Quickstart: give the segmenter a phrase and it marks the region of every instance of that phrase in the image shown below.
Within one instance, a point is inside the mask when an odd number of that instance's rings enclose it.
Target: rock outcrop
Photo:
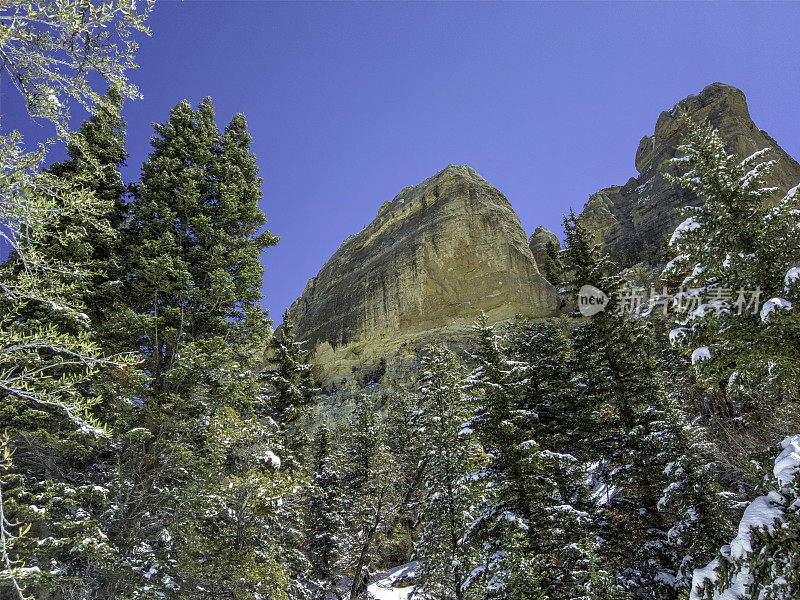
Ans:
[[[584,222],[593,232],[605,251],[623,264],[645,261],[653,263],[662,260],[666,240],[680,221],[676,209],[696,203],[697,199],[689,192],[669,183],[662,175],[666,172],[675,174],[677,170],[666,162],[677,154],[675,147],[682,142],[682,132],[678,120],[679,112],[684,109],[696,121],[710,123],[718,130],[726,145],[727,151],[736,154],[742,159],[767,146],[773,149],[772,158],[778,161],[768,183],[784,192],[800,182],[800,165],[780,148],[766,132],[759,130],[751,119],[744,94],[734,86],[714,82],[696,95],[691,95],[679,102],[669,111],[663,111],[656,122],[653,135],[642,138],[635,156],[635,166],[640,176],[630,179],[624,186],[613,186],[599,191],[591,196],[581,215]]]
[[[555,234],[543,226],[538,226],[531,235],[528,241],[528,245],[540,271],[543,271],[545,263],[548,257],[548,244],[551,243],[555,246],[556,250],[560,250],[560,242]]]
[[[363,230],[347,239],[326,263],[289,310],[297,325],[297,338],[307,342],[322,382],[326,384],[367,365],[433,341],[450,341],[467,332],[481,310],[494,322],[521,314],[535,318],[556,315],[559,306],[556,291],[539,272],[519,220],[507,199],[469,166],[450,166],[415,187],[405,187],[393,201],[384,203],[375,219]]]

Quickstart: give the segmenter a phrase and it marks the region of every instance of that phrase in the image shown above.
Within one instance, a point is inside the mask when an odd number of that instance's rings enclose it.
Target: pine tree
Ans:
[[[267,352],[272,368],[264,370],[264,381],[268,413],[284,430],[286,437],[286,447],[289,452],[302,454],[303,447],[307,445],[307,441],[304,437],[304,429],[297,425],[312,404],[313,398],[319,392],[311,371],[311,366],[307,361],[307,354],[302,348],[302,342],[295,342],[294,322],[287,309],[284,314],[284,320],[270,341]],[[290,463],[301,462],[301,456],[288,457]]]
[[[217,538],[213,519],[205,520],[183,508],[202,500],[219,509],[217,488],[212,477],[208,488],[197,488],[197,474],[212,474],[222,443],[209,424],[233,411],[231,417],[248,423],[259,410],[259,349],[265,346],[269,322],[260,306],[262,277],[259,253],[278,240],[263,228],[266,219],[260,209],[261,184],[243,115],[237,115],[222,133],[217,128],[211,101],[205,99],[195,111],[186,101],[176,105],[165,124],[156,125],[151,151],[135,190],[121,256],[125,257],[124,297],[128,304],[115,325],[116,343],[143,358],[135,395],[125,422],[131,433],[122,440],[113,496],[120,509],[115,515],[111,538],[134,572],[145,573],[158,564],[159,580],[126,578],[113,582],[109,594],[121,596],[147,585],[151,592],[170,593],[165,580],[179,585],[186,597],[203,597],[201,572],[202,544],[210,551],[229,545],[257,561],[251,571],[264,578],[274,562],[274,547],[261,547],[261,538]]]
[[[697,124],[684,114],[680,122],[686,131],[686,142],[679,147],[682,155],[672,163],[683,170],[683,175],[668,178],[695,193],[701,204],[683,209],[684,222],[673,233],[670,244],[677,256],[665,267],[662,277],[680,284],[677,326],[670,337],[688,353],[702,382],[711,389],[720,389],[732,393],[754,391],[761,384],[773,384],[771,393],[787,389],[797,394],[799,344],[797,319],[790,309],[793,300],[798,300],[794,267],[800,264],[800,217],[795,209],[797,186],[774,208],[769,208],[768,201],[776,190],[763,183],[774,163],[764,159],[769,149],[760,150],[741,162],[728,154],[718,133],[709,125]],[[746,414],[754,409],[745,404],[742,409]]]
[[[573,329],[573,370],[582,424],[577,428],[584,442],[577,444],[579,455],[598,462],[593,474],[596,488],[610,490],[602,508],[603,551],[637,596],[672,598],[686,585],[688,546],[699,555],[714,547],[716,538],[708,521],[724,514],[725,498],[712,487],[704,490],[692,487],[692,480],[700,477],[702,460],[686,437],[687,419],[672,397],[657,363],[659,354],[652,327],[642,319],[643,312],[625,303],[625,290],[620,279],[574,218],[566,220],[568,243],[575,243],[575,249],[568,245],[565,252],[573,274],[581,273],[594,285],[610,295],[607,308]],[[701,512],[689,513],[699,518],[690,523],[685,512],[695,500]],[[671,497],[675,501],[670,510],[665,510]],[[676,499],[683,493],[688,495],[682,502]],[[724,521],[719,521],[720,529],[725,530]]]
[[[481,452],[470,429],[464,425],[472,413],[470,399],[463,388],[464,369],[457,357],[444,346],[435,346],[428,350],[421,363],[422,379],[419,392],[422,405],[415,421],[425,449],[424,494],[420,509],[420,516],[423,526],[414,554],[421,563],[419,578],[423,583],[418,591],[424,595],[445,599],[463,600],[470,597],[463,588],[466,578],[475,567],[476,550],[464,541],[477,499],[471,475],[479,470],[481,463]]]
[[[342,519],[343,506],[341,504],[341,456],[334,447],[327,425],[323,422],[318,428],[313,441],[312,450],[312,467],[311,480],[308,492],[308,508],[306,546],[310,567],[309,579],[314,590],[314,598],[325,599],[335,589],[341,578],[336,568],[340,558],[339,539],[344,527]]]
[[[341,538],[340,570],[348,575],[350,582],[345,596],[352,600],[364,597],[371,573],[381,565],[377,550],[386,534],[386,525],[392,521],[400,504],[396,482],[397,466],[388,450],[384,424],[375,411],[374,399],[362,392],[358,397],[349,419],[346,435],[349,440],[345,450],[345,459],[342,497],[347,509],[344,515],[345,529]]]
[[[745,510],[738,528],[738,533],[731,543],[723,547],[716,558],[703,568],[695,570],[692,582],[690,600],[713,600],[723,598],[742,600],[788,600],[798,597],[800,588],[800,436],[795,435],[784,439],[772,473],[766,479],[766,494],[755,499]]]
[[[547,256],[542,271],[546,279],[555,286],[560,286],[563,279],[563,266],[562,266],[558,247],[552,239],[547,242],[546,247]]]
[[[5,196],[1,212],[4,219],[16,210],[16,218],[5,222],[10,228],[14,252],[0,268],[0,286],[4,292],[0,304],[0,398],[0,422],[12,460],[6,467],[4,498],[8,503],[3,513],[8,523],[29,523],[28,536],[19,537],[3,551],[11,561],[21,560],[29,566],[24,587],[37,596],[50,588],[77,595],[92,594],[104,577],[116,568],[117,559],[107,540],[107,525],[102,518],[109,505],[105,461],[112,446],[112,410],[101,401],[98,382],[104,380],[108,372],[125,372],[131,368],[132,360],[113,356],[100,346],[97,323],[88,316],[96,305],[92,292],[106,280],[96,248],[115,242],[115,232],[110,229],[107,217],[113,206],[93,183],[87,170],[41,172],[35,179],[15,189],[19,195]],[[81,137],[115,110],[103,103],[71,142],[70,153],[91,152],[91,146]],[[98,144],[124,142],[124,132],[105,128],[95,136]],[[115,169],[100,157],[94,162],[97,167]]]

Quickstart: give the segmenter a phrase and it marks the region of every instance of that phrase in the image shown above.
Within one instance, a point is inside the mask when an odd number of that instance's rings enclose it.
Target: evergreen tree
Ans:
[[[309,577],[315,590],[314,598],[325,599],[336,587],[340,580],[340,574],[336,568],[340,558],[339,539],[344,527],[342,520],[341,487],[340,457],[331,440],[331,435],[326,424],[322,423],[318,428],[312,444],[312,469],[310,486],[308,492],[307,543],[306,550],[309,558],[310,568]]]
[[[117,343],[142,357],[141,370],[126,424],[131,431],[121,445],[113,496],[120,510],[115,514],[111,538],[134,572],[147,573],[158,564],[159,579],[114,581],[108,594],[122,596],[146,584],[152,593],[170,593],[165,580],[180,586],[183,595],[203,597],[202,583],[192,577],[203,568],[186,562],[203,557],[202,547],[186,552],[189,538],[193,544],[208,543],[208,550],[229,544],[257,560],[252,572],[262,572],[274,561],[273,548],[260,547],[260,538],[218,539],[214,519],[204,519],[184,508],[204,500],[216,506],[216,486],[198,490],[196,474],[209,473],[222,443],[209,424],[231,411],[244,423],[259,409],[257,348],[265,346],[269,322],[259,304],[263,276],[258,254],[277,239],[264,229],[265,218],[259,207],[261,184],[243,115],[237,115],[222,133],[216,127],[211,101],[205,99],[195,111],[186,101],[176,105],[165,124],[155,126],[151,152],[135,190],[123,249],[127,306],[116,324]]]
[[[12,538],[2,550],[10,565],[19,561],[28,565],[25,578],[11,578],[36,596],[52,589],[63,595],[91,595],[119,562],[107,540],[107,525],[102,518],[109,506],[105,460],[112,445],[111,410],[101,402],[98,383],[108,372],[125,373],[131,368],[132,359],[111,356],[101,347],[96,325],[89,316],[96,305],[92,292],[106,280],[96,248],[115,242],[107,217],[113,206],[93,183],[87,169],[67,173],[55,169],[17,186],[6,187],[0,212],[15,251],[0,268],[0,348],[0,425],[5,433],[10,460],[4,480],[5,517],[8,523],[28,523],[28,535]],[[82,136],[115,111],[104,102],[83,126],[69,148],[72,153],[92,152]],[[97,144],[124,142],[124,133],[112,128],[97,133]],[[115,169],[99,158],[94,162],[97,167]]]
[[[672,598],[687,584],[687,546],[699,555],[714,547],[719,537],[709,525],[710,520],[725,514],[726,500],[713,485],[702,489],[693,485],[702,475],[702,457],[696,453],[700,432],[691,443],[686,434],[688,427],[686,416],[673,399],[657,362],[659,354],[652,327],[642,319],[646,307],[638,306],[611,267],[574,218],[566,220],[568,245],[565,252],[572,273],[583,273],[590,283],[610,295],[609,305],[604,310],[577,326],[573,332],[573,372],[578,393],[577,406],[583,405],[578,430],[584,441],[576,445],[579,456],[598,462],[593,474],[596,489],[609,490],[602,508],[603,551],[637,597]],[[686,511],[694,501],[703,513]],[[721,518],[718,531],[727,529]],[[676,498],[681,494],[688,495],[681,502]],[[666,510],[670,497],[675,502]]]
[[[311,405],[313,397],[320,392],[315,383],[311,370],[311,366],[307,361],[307,353],[302,350],[302,343],[294,341],[295,332],[293,320],[286,309],[283,323],[275,333],[270,341],[267,352],[272,368],[264,370],[264,381],[269,415],[282,427],[285,433],[287,451],[301,453],[307,441],[304,437],[304,430],[296,425]],[[292,456],[290,462],[295,460]]]
[[[374,401],[368,394],[362,393],[358,398],[349,419],[347,430],[348,443],[346,447],[342,498],[347,508],[344,515],[345,529],[341,539],[341,551],[340,568],[348,576],[350,581],[346,595],[351,600],[363,598],[372,572],[380,566],[380,557],[377,550],[386,534],[386,525],[392,521],[399,506],[396,482],[397,466],[388,450],[385,426],[375,411]]]
[[[475,566],[476,550],[463,540],[474,515],[477,497],[471,477],[481,466],[481,452],[470,429],[463,426],[472,413],[470,399],[463,388],[464,369],[455,355],[443,346],[429,348],[421,363],[422,379],[420,390],[421,407],[416,423],[425,448],[424,495],[420,509],[420,519],[423,525],[419,540],[415,548],[415,556],[422,562],[418,576],[422,581],[419,591],[424,595],[444,599],[463,600],[471,596],[463,589],[464,582]]]
[[[539,397],[525,395],[532,378],[532,365],[510,358],[499,337],[483,316],[477,323],[478,345],[475,358],[478,365],[470,377],[479,407],[472,424],[490,460],[480,476],[485,486],[483,509],[468,531],[466,539],[480,546],[482,558],[465,585],[468,590],[477,585],[482,598],[570,598],[577,586],[588,580],[588,574],[575,568],[581,561],[591,563],[585,549],[577,544],[586,538],[589,515],[572,505],[581,499],[579,495],[562,496],[561,490],[578,490],[574,485],[559,486],[558,479],[569,471],[564,464],[574,461],[574,457],[553,452],[542,445],[542,428],[535,407]]]
[[[696,194],[701,204],[683,209],[684,222],[673,233],[670,244],[677,255],[666,267],[662,276],[681,285],[678,301],[678,326],[670,337],[689,354],[701,381],[709,387],[734,392],[754,392],[758,385],[772,383],[771,397],[786,390],[796,395],[798,380],[797,358],[800,354],[797,316],[788,310],[798,298],[795,273],[800,262],[800,218],[795,208],[798,187],[794,188],[775,208],[769,208],[768,201],[776,190],[765,186],[764,181],[775,161],[764,161],[768,149],[760,150],[741,162],[728,154],[718,133],[709,125],[697,124],[684,114],[680,122],[686,131],[686,141],[679,148],[683,154],[672,163],[683,170],[683,175],[669,179]],[[740,396],[745,413],[753,411],[745,396]]]
[[[560,257],[558,248],[556,244],[553,240],[549,240],[546,245],[547,256],[542,272],[546,279],[555,286],[560,286],[563,279],[563,268]]]
[[[727,598],[734,600],[788,600],[798,597],[800,589],[800,436],[796,435],[785,438],[772,473],[767,477],[766,494],[755,499],[745,510],[738,528],[738,533],[731,543],[723,547],[716,558],[705,567],[694,572],[690,600],[713,600]]]

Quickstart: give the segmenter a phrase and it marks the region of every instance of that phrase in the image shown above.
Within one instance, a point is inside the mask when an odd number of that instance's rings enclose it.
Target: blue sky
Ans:
[[[214,99],[221,127],[240,110],[247,116],[264,182],[263,206],[271,230],[283,240],[264,255],[266,305],[276,320],[348,235],[372,221],[382,203],[451,163],[471,165],[510,199],[528,233],[541,224],[560,233],[561,215],[571,207],[578,211],[593,192],[635,176],[634,156],[640,137],[651,134],[658,113],[715,80],[733,84],[745,91],[754,121],[795,157],[800,157],[800,3],[581,3],[522,3],[176,2],[158,3],[151,22],[154,37],[141,40],[140,69],[131,74],[145,97],[124,109],[129,126],[129,179],[135,179],[147,152],[152,123],[166,120],[169,109],[184,97],[195,104],[206,95]],[[43,131],[26,123],[5,85],[2,90],[3,127],[20,127],[32,139]]]

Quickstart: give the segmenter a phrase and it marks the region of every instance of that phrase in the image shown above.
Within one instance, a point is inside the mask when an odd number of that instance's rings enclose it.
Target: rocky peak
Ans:
[[[560,248],[560,243],[556,235],[544,226],[538,226],[531,235],[528,241],[528,245],[540,271],[543,269],[548,255],[547,247],[549,243],[553,243],[558,251]]]
[[[758,129],[751,119],[744,93],[736,87],[722,83],[711,83],[698,94],[690,95],[659,115],[652,135],[643,137],[637,148],[634,161],[639,176],[631,179],[622,186],[612,186],[601,190],[591,196],[580,217],[593,232],[605,251],[624,264],[640,261],[659,262],[662,258],[666,240],[680,219],[676,209],[698,202],[696,198],[686,190],[669,183],[662,175],[666,172],[676,174],[675,168],[667,162],[676,155],[676,146],[681,143],[682,134],[678,118],[683,109],[696,121],[710,123],[719,131],[728,151],[737,155],[742,159],[763,148],[770,147],[778,162],[770,178],[769,184],[778,187],[781,193],[800,182],[800,165],[782,150],[767,133]]]
[[[557,293],[539,272],[519,220],[507,199],[471,167],[450,165],[417,185],[404,188],[393,200],[382,204],[375,219],[363,230],[349,237],[310,282],[290,310],[297,324],[298,338],[307,341],[325,384],[364,365],[388,357],[405,345],[419,346],[434,341],[451,340],[466,333],[479,313],[484,311],[494,322],[520,314],[538,318],[558,313]]]

